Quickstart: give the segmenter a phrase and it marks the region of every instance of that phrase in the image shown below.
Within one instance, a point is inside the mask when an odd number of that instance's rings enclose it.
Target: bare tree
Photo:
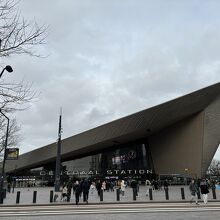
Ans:
[[[213,176],[220,176],[220,161],[215,159],[213,159],[208,169],[207,174]]]
[[[24,53],[32,56],[43,57],[39,54],[33,49],[45,42],[46,34],[47,27],[44,25],[40,26],[34,21],[28,21],[21,17],[18,7],[20,1],[14,0],[0,0],[0,57],[9,57],[15,54],[20,54]],[[17,83],[8,83],[4,82],[1,77],[0,86],[0,108],[5,112],[12,112],[12,111],[25,109],[28,106],[23,106],[33,100],[37,94],[34,90],[33,92],[31,84],[26,84],[22,81]]]
[[[21,140],[21,138],[19,134],[20,130],[20,126],[18,126],[16,119],[17,118],[14,118],[10,120],[9,129],[9,133],[7,147],[16,147]],[[2,117],[0,119],[0,152],[3,151],[5,142],[6,132],[7,124],[6,120]]]
[[[7,83],[3,81],[0,81],[0,108],[5,112],[13,112],[17,110],[23,110],[27,108],[28,104],[32,101],[38,96],[38,92],[32,90],[32,85],[30,84],[25,84],[24,82],[14,83]]]
[[[44,25],[39,26],[35,20],[29,21],[23,18],[22,17],[18,7],[20,2],[17,0],[0,0],[0,58],[8,58],[16,54],[25,54],[38,57],[44,57],[35,50],[35,47],[45,43],[46,33],[47,27]],[[37,97],[38,93],[32,89],[32,85],[27,83],[23,81],[16,83],[5,82],[2,77],[0,80],[0,108],[2,112],[7,113],[12,113],[18,110],[23,110],[27,108],[28,104],[32,101]],[[17,144],[19,140],[18,135],[19,127],[17,126],[16,119],[10,119],[9,137],[8,142],[8,146],[12,146]],[[0,150],[1,152],[3,142],[5,138],[6,126],[4,117],[0,116]],[[2,62],[0,59],[0,65]]]
[[[40,56],[33,48],[38,45],[45,43],[46,31],[47,27],[44,25],[40,26],[34,21],[28,21],[23,18],[21,18],[20,13],[18,9],[18,1],[12,0],[0,0],[0,57],[7,57],[13,54],[20,54],[25,53],[34,56]]]

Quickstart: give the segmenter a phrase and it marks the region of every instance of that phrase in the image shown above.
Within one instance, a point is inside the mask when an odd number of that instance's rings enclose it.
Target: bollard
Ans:
[[[153,200],[153,197],[152,188],[149,188],[149,199],[152,200]]]
[[[168,200],[169,200],[169,191],[167,187],[163,190],[165,190],[165,199]]]
[[[86,197],[86,193],[84,191],[83,194],[83,202],[86,202],[87,201]]]
[[[120,201],[120,189],[118,188],[117,187],[116,194],[117,201]]]
[[[36,203],[37,195],[37,191],[33,191],[33,203]]]
[[[103,189],[101,189],[100,192],[100,201],[103,201]]]
[[[67,194],[67,202],[71,202],[70,201],[71,194]]]
[[[185,195],[184,188],[181,188],[181,196],[182,200],[185,200]]]
[[[4,194],[3,193],[5,192],[1,191],[0,192],[1,196],[0,194],[0,204],[3,204],[4,198]]]
[[[216,199],[216,193],[215,188],[212,188],[213,199]]]
[[[51,190],[50,193],[50,203],[54,202],[53,201],[53,190]]]
[[[201,196],[200,191],[199,189],[197,193],[198,199],[201,199]]]
[[[3,188],[3,197],[5,200],[6,196],[6,188]]]
[[[17,191],[16,202],[16,204],[19,204],[20,202],[20,191]]]
[[[2,189],[0,192],[1,196],[0,194],[0,204],[3,204],[4,200],[6,197],[6,190],[7,189],[3,188]]]
[[[137,194],[137,189],[135,188],[133,188],[133,199],[135,202]]]

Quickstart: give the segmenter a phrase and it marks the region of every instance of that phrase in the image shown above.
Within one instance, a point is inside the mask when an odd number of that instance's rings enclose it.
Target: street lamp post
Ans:
[[[9,118],[3,113],[1,109],[0,108],[0,112],[7,120],[7,125],[6,136],[4,146],[4,155],[2,165],[1,177],[0,184],[0,204],[4,203],[3,202],[4,197],[3,193],[4,195],[3,189],[5,174],[5,169],[6,155],[7,157],[6,152],[8,140],[9,128]]]
[[[61,162],[61,139],[62,127],[61,123],[62,117],[62,111],[60,111],[59,122],[58,136],[57,149],[56,165],[55,176],[55,192],[59,192],[60,190],[60,178]]]
[[[5,173],[5,169],[6,155],[7,157],[6,152],[8,140],[9,128],[9,118],[3,113],[1,109],[0,108],[0,112],[7,120],[7,125],[6,136],[4,146],[4,154],[3,158],[2,167],[0,183],[0,204],[4,203],[3,202],[4,197],[3,192],[4,194],[3,189]],[[6,65],[8,66],[5,66],[2,70],[0,74],[0,79],[5,70],[9,72],[13,72],[13,70],[11,66],[10,65]]]

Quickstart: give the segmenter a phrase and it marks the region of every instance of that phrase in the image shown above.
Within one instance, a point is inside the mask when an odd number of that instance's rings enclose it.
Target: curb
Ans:
[[[172,204],[172,203],[176,204],[180,204],[184,203],[188,204],[189,202],[188,200],[184,200],[182,201],[145,201],[127,202],[109,202],[91,203],[79,203],[78,206],[91,205],[106,205],[123,204],[159,204],[159,203],[166,204]],[[71,205],[75,206],[77,205],[73,202],[64,202],[62,203],[53,203],[29,204],[23,204],[5,205],[0,205],[0,208],[5,207],[23,207],[42,206],[54,206]],[[219,203],[220,201],[220,200],[209,200],[208,203]],[[199,200],[197,201],[201,202],[204,200]]]

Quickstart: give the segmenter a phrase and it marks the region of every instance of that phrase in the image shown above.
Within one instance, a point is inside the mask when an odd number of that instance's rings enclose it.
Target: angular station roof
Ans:
[[[111,146],[117,145],[147,137],[161,130],[166,127],[186,118],[203,110],[220,95],[220,83],[218,83],[199,90],[159,105],[149,108],[119,119],[97,127],[79,134],[70,137],[62,140],[62,148],[61,152],[63,160],[78,158],[93,154],[94,152],[98,152]],[[53,143],[48,145],[21,155],[17,161],[7,161],[6,166],[6,171],[21,170],[28,168],[35,168],[56,160],[57,143]]]

